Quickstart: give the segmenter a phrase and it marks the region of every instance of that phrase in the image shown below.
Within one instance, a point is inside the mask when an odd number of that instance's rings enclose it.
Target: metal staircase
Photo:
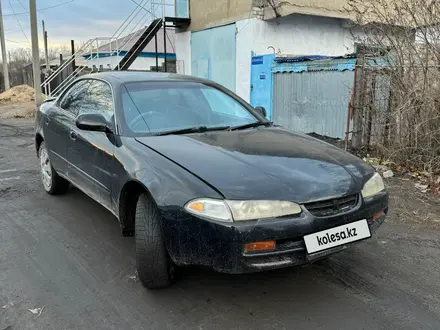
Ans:
[[[142,51],[155,36],[159,32],[163,25],[164,20],[162,18],[158,18],[153,21],[145,30],[139,38],[130,49],[127,53],[122,59],[114,70],[128,70],[128,69]]]
[[[85,66],[75,66],[75,61],[82,57],[86,57],[89,61],[100,58],[100,46],[104,43],[109,45],[109,54],[117,57],[118,64],[113,70],[127,70],[150,41],[155,37],[162,27],[165,29],[168,27],[180,27],[190,22],[189,18],[166,17],[166,7],[170,6],[166,0],[138,0],[137,6],[128,17],[111,37],[99,38],[94,38],[89,40],[70,57],[57,68],[41,85],[43,91],[47,97],[52,97],[57,95],[80,75],[87,71]],[[138,34],[133,32],[138,31],[145,25],[148,25],[138,39],[124,56],[121,56],[122,50],[130,45]],[[51,91],[51,84],[57,79],[62,81]],[[125,38],[120,46],[119,41],[123,35],[131,35],[131,38]],[[150,9],[145,9],[148,5]],[[167,26],[167,22],[172,24]],[[165,69],[166,67],[166,57],[165,59]],[[100,71],[100,67],[96,70]],[[159,11],[158,15],[155,14]]]

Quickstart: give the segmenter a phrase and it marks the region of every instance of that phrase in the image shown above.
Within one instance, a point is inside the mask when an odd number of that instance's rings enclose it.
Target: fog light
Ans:
[[[382,211],[373,216],[372,221],[374,222],[384,215],[385,215],[384,211]]]
[[[259,242],[249,243],[244,246],[244,251],[245,253],[254,252],[261,252],[274,250],[276,247],[276,242],[274,241],[269,241],[265,242]]]

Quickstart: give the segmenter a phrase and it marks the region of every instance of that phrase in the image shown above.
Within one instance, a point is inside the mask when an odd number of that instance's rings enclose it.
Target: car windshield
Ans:
[[[196,82],[137,82],[135,83],[127,83],[122,90],[123,116],[124,125],[130,134],[135,136],[168,133],[175,131],[179,134],[189,133],[184,130],[196,131],[199,126],[201,131],[226,129],[260,122],[243,104],[227,94],[211,86]]]

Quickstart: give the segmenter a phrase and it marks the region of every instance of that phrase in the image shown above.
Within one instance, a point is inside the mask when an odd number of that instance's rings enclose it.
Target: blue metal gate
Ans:
[[[251,81],[250,102],[253,107],[262,106],[266,108],[267,112],[267,118],[272,121],[272,89],[273,81],[271,69],[271,66],[275,57],[272,53],[268,55],[256,56],[252,56],[251,71]]]

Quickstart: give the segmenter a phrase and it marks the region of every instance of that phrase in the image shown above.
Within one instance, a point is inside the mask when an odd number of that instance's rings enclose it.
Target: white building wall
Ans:
[[[87,67],[92,68],[94,64],[98,69],[102,64],[105,69],[114,69],[122,58],[122,56],[119,57],[119,61],[117,56],[107,56],[109,57],[96,58],[91,60],[87,60]],[[148,57],[138,57],[131,66],[129,70],[150,70],[152,66],[156,66],[156,59]],[[164,58],[159,58],[159,67],[164,63]]]
[[[191,75],[191,31],[186,31],[188,32],[175,33],[175,37],[176,57],[178,65],[177,66],[177,73],[182,74]]]
[[[266,54],[273,52],[273,47],[277,53],[293,55],[321,55],[338,56],[355,52],[355,39],[365,37],[364,33],[359,29],[350,28],[343,20],[332,18],[302,15],[291,15],[274,20],[266,21],[255,18],[247,19],[236,22],[236,93],[248,102],[250,98],[250,83],[251,53]],[[191,74],[191,32],[175,33],[176,41],[176,53],[179,73]]]
[[[318,55],[341,56],[355,51],[355,45],[354,38],[363,38],[364,34],[357,28],[354,32],[346,26],[342,20],[322,17],[299,15],[290,15],[277,20],[265,21],[256,18],[248,19],[237,22],[236,89],[237,94],[247,101],[250,101],[250,87],[251,53],[252,51],[257,54],[267,54],[273,52],[273,47],[276,53],[295,55]]]

